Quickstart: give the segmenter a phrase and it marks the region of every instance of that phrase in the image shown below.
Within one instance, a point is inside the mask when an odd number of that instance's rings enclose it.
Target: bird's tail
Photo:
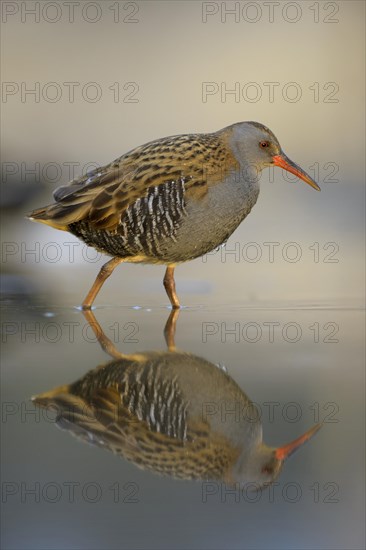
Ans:
[[[67,220],[68,208],[58,203],[55,203],[50,205],[36,209],[29,213],[26,217],[32,221],[43,223],[50,226],[60,230],[68,231],[68,225]],[[73,223],[71,219],[69,223]]]
[[[46,408],[52,404],[60,395],[67,394],[70,389],[70,385],[61,385],[63,386],[58,386],[46,392],[36,395],[32,397],[32,402],[39,406]]]

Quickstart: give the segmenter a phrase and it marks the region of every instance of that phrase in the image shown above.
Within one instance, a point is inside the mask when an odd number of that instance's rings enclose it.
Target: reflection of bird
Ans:
[[[229,484],[251,482],[260,487],[274,481],[278,475],[285,459],[315,433],[320,426],[315,426],[292,443],[276,449],[266,446],[262,440],[262,427],[258,410],[231,377],[220,368],[204,359],[188,353],[175,351],[171,333],[167,330],[170,350],[165,352],[147,352],[129,356],[120,354],[120,358],[114,360],[91,371],[75,383],[59,387],[34,397],[34,402],[39,406],[56,408],[57,414],[57,424],[83,440],[112,451],[131,461],[141,468],[183,479],[221,480]]]
[[[256,203],[259,191],[259,175],[262,169],[271,165],[279,166],[293,173],[319,191],[318,185],[300,168],[287,158],[273,133],[263,125],[253,122],[241,122],[211,134],[178,135],[157,140],[136,148],[107,165],[56,190],[54,194],[55,203],[31,212],[30,219],[70,232],[82,239],[89,245],[113,257],[102,269],[83,303],[84,310],[90,308],[102,285],[118,264],[124,261],[163,264],[168,266],[165,274],[164,285],[173,307],[180,307],[175,290],[174,273],[175,265],[198,257],[211,251],[226,241]]]

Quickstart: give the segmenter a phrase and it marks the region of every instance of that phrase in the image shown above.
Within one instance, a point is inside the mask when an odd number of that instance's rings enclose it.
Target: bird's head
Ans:
[[[288,158],[282,150],[281,146],[275,135],[268,128],[261,124],[256,122],[243,122],[233,125],[232,143],[234,151],[239,161],[253,168],[253,172],[259,174],[263,168],[271,166],[277,166],[282,168],[287,171],[292,173],[320,192],[320,187],[304,170]]]
[[[247,483],[255,490],[267,487],[273,483],[278,477],[282,469],[285,460],[296,451],[320,429],[321,425],[317,424],[301,436],[288,444],[278,448],[270,448],[261,441],[251,448],[249,453],[244,453],[238,461],[232,476],[234,482]]]

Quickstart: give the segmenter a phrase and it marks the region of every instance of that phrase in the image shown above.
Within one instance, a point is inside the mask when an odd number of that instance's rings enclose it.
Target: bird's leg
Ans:
[[[163,282],[166,291],[172,306],[174,310],[180,308],[180,304],[176,292],[174,276],[174,272],[175,266],[168,266],[166,270]]]
[[[122,353],[118,351],[112,342],[105,334],[103,330],[98,322],[95,317],[93,312],[90,310],[85,310],[82,312],[87,322],[92,329],[99,343],[103,350],[111,356],[117,359],[125,358],[127,356]]]
[[[105,264],[102,267],[94,283],[82,304],[82,309],[85,310],[90,309],[98,293],[103,285],[105,281],[112,273],[116,266],[125,260],[122,258],[113,258]]]
[[[179,309],[175,308],[171,312],[166,323],[164,330],[164,335],[169,352],[170,351],[176,351],[175,340],[176,325],[179,315]]]
[[[107,337],[102,328],[96,319],[93,312],[90,310],[83,310],[82,312],[87,322],[92,329],[102,349],[112,357],[116,359],[123,359],[134,362],[146,361],[146,355],[137,353],[133,354],[126,354],[119,352],[111,340]],[[98,370],[104,368],[104,364],[97,367]]]

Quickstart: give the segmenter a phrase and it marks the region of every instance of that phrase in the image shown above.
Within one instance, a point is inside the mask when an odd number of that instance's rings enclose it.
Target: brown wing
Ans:
[[[147,196],[149,189],[179,180],[184,182],[186,193],[190,193],[198,198],[205,194],[207,186],[221,180],[225,174],[237,164],[227,144],[227,141],[222,133],[215,134],[192,134],[168,137],[148,143],[129,152],[110,164],[83,177],[72,181],[69,186],[60,187],[54,194],[56,202],[46,207],[34,211],[29,217],[57,228],[67,230],[70,224],[82,220],[87,221],[95,228],[113,231],[117,228],[127,209],[139,199]]]

